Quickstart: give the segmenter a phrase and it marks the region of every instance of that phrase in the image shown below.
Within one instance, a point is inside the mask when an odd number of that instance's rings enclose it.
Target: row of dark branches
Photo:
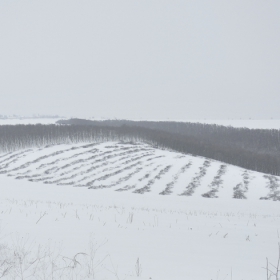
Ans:
[[[274,175],[280,175],[280,139],[278,130],[257,130],[229,128],[220,126],[171,122],[143,122],[121,121],[88,121],[75,119],[67,121],[61,121],[59,125],[32,125],[0,126],[0,152],[9,152],[32,147],[42,147],[55,144],[70,143],[89,142],[94,143],[108,141],[119,141],[144,142],[152,145],[157,148],[174,150],[179,152],[196,156],[200,156],[221,161],[230,164],[239,166],[248,169]]]

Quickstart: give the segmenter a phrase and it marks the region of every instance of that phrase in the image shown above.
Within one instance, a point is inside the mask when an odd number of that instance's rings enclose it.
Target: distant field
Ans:
[[[245,120],[191,120],[186,122],[189,122],[196,123],[215,124],[225,126],[230,126],[238,128],[260,129],[280,129],[280,120],[273,120],[275,119],[269,120],[247,120],[243,119]]]
[[[0,119],[0,125],[16,125],[20,124],[24,125],[31,124],[55,124],[56,122],[57,121],[61,119],[55,118],[28,118],[24,119]]]

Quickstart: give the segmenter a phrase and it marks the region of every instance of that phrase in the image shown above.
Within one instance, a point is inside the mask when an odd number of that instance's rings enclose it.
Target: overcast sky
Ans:
[[[22,1],[0,0],[0,114],[58,114],[68,116],[143,119],[205,119],[250,118],[259,119],[280,118],[280,1],[236,0],[232,1],[144,0],[111,1],[101,0],[68,0]]]

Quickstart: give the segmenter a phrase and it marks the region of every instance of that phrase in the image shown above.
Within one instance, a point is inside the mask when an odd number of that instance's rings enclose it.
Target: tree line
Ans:
[[[157,148],[170,149],[180,152],[213,159],[245,168],[274,175],[280,175],[280,151],[279,130],[255,130],[231,128],[212,125],[193,124],[172,122],[143,122],[121,121],[89,121],[74,119],[66,121],[59,121],[59,125],[32,125],[0,126],[0,151],[5,152],[14,151],[20,149],[32,147],[40,147],[52,144],[87,142],[122,141],[141,141],[152,145]]]

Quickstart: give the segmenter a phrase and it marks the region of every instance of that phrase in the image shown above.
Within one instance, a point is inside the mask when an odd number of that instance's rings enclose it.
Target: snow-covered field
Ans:
[[[228,120],[191,120],[187,122],[197,123],[212,124],[213,124],[225,126],[231,126],[237,128],[262,129],[275,129],[279,130],[280,128],[280,120],[275,119],[267,120],[263,120],[239,119],[241,120],[235,119],[230,119]]]
[[[146,144],[108,142],[97,144],[84,144],[60,145],[19,151],[0,155],[0,276],[4,273],[3,279],[150,279],[162,280],[209,279],[217,280],[266,279],[266,257],[275,265],[278,258],[278,242],[280,242],[280,216],[278,202],[272,200],[279,198],[279,177],[262,174],[208,159],[157,149]],[[269,264],[269,268],[274,272],[274,267]],[[270,200],[259,200],[264,197]]]
[[[61,118],[21,118],[23,119],[17,118],[12,118],[8,119],[0,119],[0,125],[17,125],[22,124],[20,125],[37,124],[54,124],[59,120],[61,120]]]
[[[143,194],[177,195],[197,197],[202,196],[212,198],[217,197],[221,198],[266,199],[280,200],[279,191],[279,177],[247,170],[210,159],[163,150],[157,149],[149,145],[140,143],[128,143],[107,142],[103,143],[66,145],[57,145],[40,148],[22,150],[0,155],[0,174],[12,176],[16,179],[23,179],[35,182],[42,182],[46,184],[69,185],[76,187],[84,187],[92,189],[109,189],[113,191]]]

